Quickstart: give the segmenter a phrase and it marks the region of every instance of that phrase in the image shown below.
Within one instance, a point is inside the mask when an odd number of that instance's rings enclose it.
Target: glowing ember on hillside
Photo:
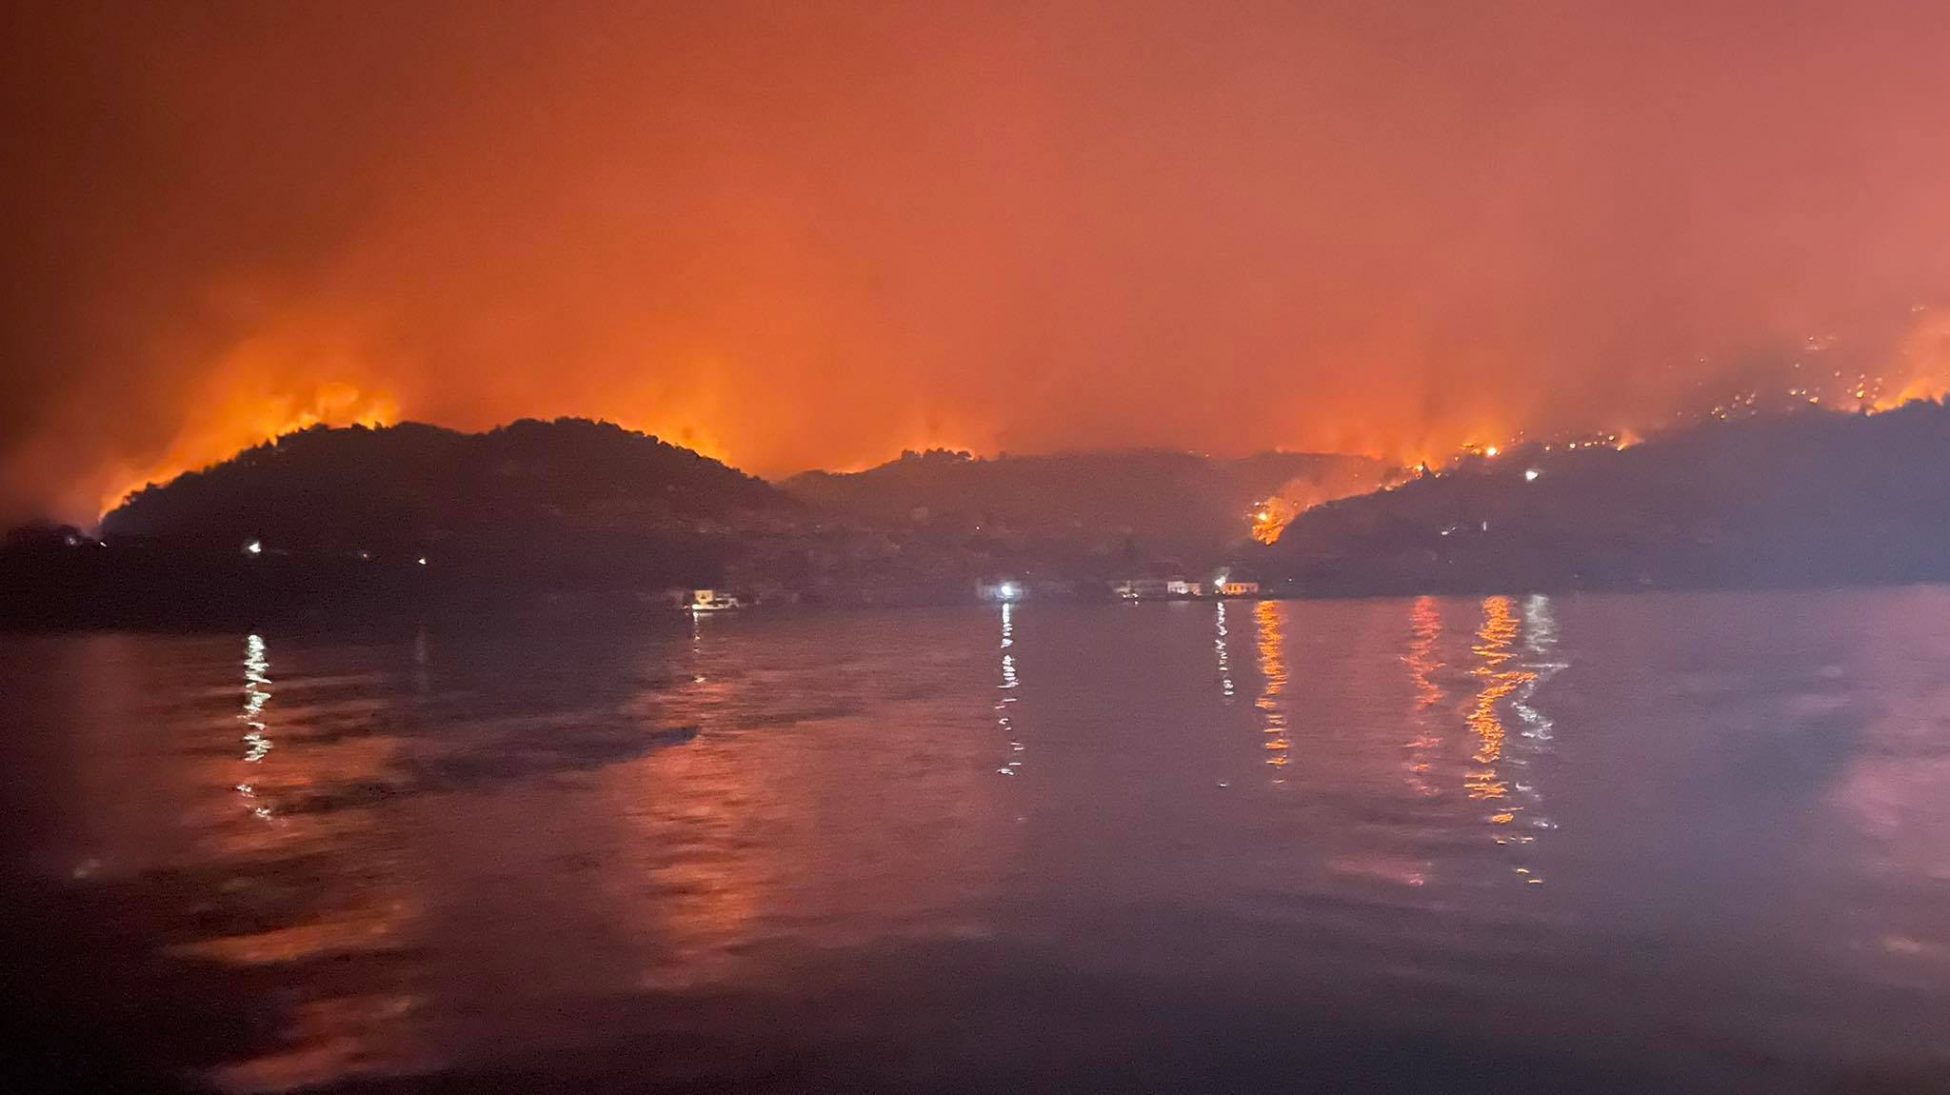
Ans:
[[[1262,544],[1273,544],[1297,513],[1282,499],[1277,497],[1263,502],[1254,510],[1250,531],[1251,538]]]

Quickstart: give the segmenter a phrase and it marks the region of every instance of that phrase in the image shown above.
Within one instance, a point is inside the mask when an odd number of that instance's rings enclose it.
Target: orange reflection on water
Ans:
[[[1442,742],[1430,713],[1444,699],[1444,692],[1432,677],[1443,665],[1435,653],[1442,631],[1441,615],[1432,597],[1422,596],[1413,603],[1410,616],[1411,640],[1405,660],[1415,692],[1412,720],[1415,735],[1408,743],[1408,782],[1417,793],[1426,796],[1435,796],[1439,791],[1429,778],[1432,757]]]
[[[979,917],[960,914],[969,887],[989,886],[998,820],[1021,817],[1021,800],[998,794],[991,734],[938,733],[965,713],[967,694],[947,690],[920,695],[874,680],[899,660],[871,618],[796,632],[782,627],[754,638],[734,613],[707,619],[692,638],[692,675],[670,692],[647,693],[638,712],[649,723],[695,727],[689,740],[607,768],[596,777],[629,835],[613,861],[592,878],[603,920],[618,925],[632,985],[669,992],[718,981],[767,960],[752,944],[793,935],[829,948],[852,947],[883,936],[986,931]],[[1001,619],[980,617],[993,646],[980,652],[994,699],[982,720],[1011,736],[1011,774],[1022,771],[1015,703],[1022,605],[1000,605]],[[832,657],[839,643],[859,643],[872,658]],[[874,696],[871,714],[853,705],[862,694]]]
[[[1268,751],[1267,764],[1275,769],[1274,782],[1285,782],[1280,773],[1289,762],[1290,742],[1287,725],[1288,721],[1280,698],[1286,689],[1288,676],[1283,656],[1283,635],[1279,603],[1261,599],[1254,608],[1258,662],[1263,684],[1255,706],[1263,713],[1264,748]]]
[[[647,892],[640,878],[626,887],[607,877],[598,883],[635,911],[649,943],[642,975],[645,984],[674,987],[713,979],[736,960],[732,945],[752,933],[754,924],[769,910],[783,904],[780,894],[791,887],[791,870],[766,830],[778,827],[777,805],[787,783],[736,749],[705,742],[702,747],[670,750],[658,756],[654,783],[679,783],[687,789],[683,794],[662,793],[656,807],[625,806],[626,814],[645,824],[659,842],[681,849],[658,860]],[[625,768],[614,773],[617,790],[634,799],[644,773]]]
[[[215,896],[206,898],[213,923],[229,927],[170,946],[169,953],[237,969],[265,970],[331,960],[353,968],[404,947],[423,911],[423,895],[399,866],[396,848],[375,819],[373,789],[387,785],[395,745],[385,736],[321,732],[343,721],[384,710],[386,701],[333,696],[322,679],[299,674],[280,689],[290,709],[277,721],[292,737],[282,744],[272,730],[273,673],[270,647],[262,634],[246,635],[241,662],[242,740],[229,755],[215,754],[194,775],[206,788],[229,787],[221,811],[200,811],[181,820],[199,833],[200,853],[184,869],[209,872]],[[279,1049],[216,1067],[210,1075],[220,1086],[243,1090],[284,1089],[318,1082],[376,1065],[402,1067],[419,1060],[420,1051],[401,1022],[423,999],[387,973],[290,1003],[281,1018]],[[335,875],[312,879],[300,868],[311,856],[351,852],[366,864],[354,885]],[[276,909],[283,891],[306,891],[308,916],[237,915],[260,904]],[[242,825],[233,810],[240,800],[247,820]],[[219,721],[213,729],[227,737],[234,731]]]
[[[1482,601],[1483,621],[1471,651],[1480,661],[1471,671],[1482,683],[1466,720],[1477,740],[1478,748],[1472,759],[1478,766],[1465,776],[1465,787],[1471,799],[1500,800],[1508,796],[1508,788],[1498,769],[1507,733],[1498,705],[1516,690],[1535,679],[1535,673],[1522,669],[1505,668],[1516,655],[1513,646],[1519,632],[1518,618],[1509,597],[1493,596]],[[1505,825],[1514,820],[1514,814],[1506,809],[1490,817],[1492,822]]]
[[[655,936],[659,953],[652,957],[653,980],[668,979],[672,983],[712,976],[727,960],[727,942],[740,938],[768,905],[775,903],[785,872],[769,842],[751,837],[760,823],[750,805],[776,797],[775,773],[728,748],[702,738],[687,748],[667,751],[657,756],[658,778],[682,784],[688,794],[645,794],[634,779],[625,781],[630,799],[651,798],[656,804],[643,819],[653,821],[659,840],[690,850],[658,864]],[[662,712],[649,715],[677,725],[704,727],[722,723],[738,698],[725,640],[717,630],[729,620],[692,612],[687,649],[689,679],[665,698]],[[643,774],[624,767],[612,773],[617,778]],[[642,806],[625,806],[626,813],[636,817]]]

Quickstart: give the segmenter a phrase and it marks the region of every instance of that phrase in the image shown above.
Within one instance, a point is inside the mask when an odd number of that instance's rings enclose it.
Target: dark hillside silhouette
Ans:
[[[18,529],[0,556],[0,617],[33,623],[191,623],[245,621],[298,613],[339,614],[411,610],[430,605],[516,606],[533,598],[590,597],[592,606],[626,609],[665,588],[715,584],[740,549],[739,536],[791,525],[803,507],[763,482],[691,451],[606,423],[567,419],[550,422],[524,420],[478,435],[412,423],[386,428],[314,428],[260,445],[216,466],[141,491],[104,519],[101,539],[53,526]]]
[[[1809,411],[1707,425],[1628,448],[1548,452],[1532,445],[1379,493],[1328,504],[1302,514],[1260,558],[1267,571],[1291,579],[1300,591],[1349,593],[1546,588],[1618,588],[1830,584],[1950,579],[1950,407],[1919,402],[1875,416]]]
[[[793,503],[761,481],[684,448],[607,423],[564,418],[551,422],[524,419],[484,433],[468,434],[413,422],[386,428],[313,428],[252,448],[221,464],[139,492],[104,519],[104,534],[234,544],[254,537],[279,550],[395,551],[421,547],[470,531],[548,527],[585,532],[697,531],[739,526],[761,515],[792,511]]]
[[[1354,455],[1267,453],[1238,460],[1220,460],[1184,452],[1137,450],[975,458],[966,453],[935,450],[906,453],[899,459],[859,473],[810,472],[785,481],[782,488],[816,507],[876,523],[898,525],[921,519],[933,524],[1000,527],[1040,536],[1091,539],[1128,536],[1149,551],[1167,555],[1202,557],[1246,536],[1253,506],[1289,487],[1332,498],[1380,487],[1388,470],[1382,462]]]

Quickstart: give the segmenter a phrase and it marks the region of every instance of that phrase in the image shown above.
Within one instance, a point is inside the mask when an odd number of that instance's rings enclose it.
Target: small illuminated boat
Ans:
[[[743,608],[743,603],[737,596],[720,591],[709,589],[694,589],[691,593],[687,606],[688,610],[695,613],[719,612]]]

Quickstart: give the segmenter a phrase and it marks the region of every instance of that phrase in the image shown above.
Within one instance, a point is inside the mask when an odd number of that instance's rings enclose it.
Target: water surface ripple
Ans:
[[[728,615],[643,627],[468,626],[387,635],[0,636],[10,916],[19,968],[10,1002],[37,1021],[36,1061],[100,1080],[162,1074],[227,1090],[1143,1090],[1710,1091],[1943,1090],[1950,1076],[1950,590],[1090,605],[1038,604],[928,611]]]

